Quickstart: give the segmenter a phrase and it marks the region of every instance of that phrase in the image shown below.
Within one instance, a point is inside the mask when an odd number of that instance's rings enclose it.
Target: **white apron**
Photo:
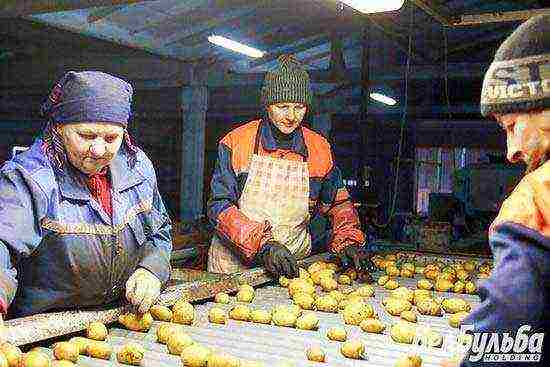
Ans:
[[[311,250],[311,238],[308,230],[309,216],[309,174],[307,162],[294,161],[259,155],[258,151],[260,131],[260,126],[256,136],[254,152],[250,162],[247,180],[238,204],[239,210],[249,219],[260,222],[268,221],[271,225],[271,229],[274,240],[286,246],[289,250],[298,259],[308,256]],[[221,242],[217,235],[214,235],[209,249],[208,260],[208,271],[218,273],[235,273],[247,269],[238,256]]]

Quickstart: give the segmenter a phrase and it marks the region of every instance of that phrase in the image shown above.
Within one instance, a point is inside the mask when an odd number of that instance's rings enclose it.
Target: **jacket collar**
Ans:
[[[111,163],[109,167],[110,171],[111,183],[113,192],[121,192],[129,188],[142,183],[145,179],[142,173],[137,168],[131,169],[128,168],[126,155],[121,148],[115,158]],[[88,201],[91,199],[91,194],[86,184],[87,177],[71,165],[67,165],[63,171],[56,174],[59,185],[61,195],[67,198]]]
[[[268,119],[263,118],[260,123],[260,129],[262,148],[268,151],[275,151],[279,148],[270,128]],[[302,125],[297,130],[293,137],[290,151],[301,155],[307,159],[308,157],[308,151],[304,139]]]

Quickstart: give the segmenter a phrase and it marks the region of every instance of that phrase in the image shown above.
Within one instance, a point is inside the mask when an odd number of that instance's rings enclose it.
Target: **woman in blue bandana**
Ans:
[[[146,312],[155,301],[170,274],[171,223],[158,190],[154,167],[144,153],[133,144],[126,130],[131,113],[132,87],[127,82],[105,73],[92,71],[72,72],[67,73],[57,82],[41,108],[47,122],[42,134],[27,151],[6,162],[0,169],[0,311],[3,316],[19,317],[55,310],[88,308],[116,302],[125,297],[141,313]]]

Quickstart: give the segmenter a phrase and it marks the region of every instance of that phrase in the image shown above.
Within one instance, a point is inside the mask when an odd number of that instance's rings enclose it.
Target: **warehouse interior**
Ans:
[[[544,0],[406,0],[399,10],[367,14],[336,0],[79,0],[56,2],[41,0],[0,3],[0,165],[22,152],[40,135],[45,123],[39,108],[58,78],[68,71],[97,70],[115,75],[131,83],[135,90],[128,131],[154,164],[160,192],[173,224],[173,265],[204,271],[213,229],[207,218],[207,203],[220,140],[232,129],[261,116],[260,92],[266,73],[277,65],[279,55],[291,54],[306,67],[310,76],[313,99],[303,124],[326,138],[332,147],[333,157],[359,216],[363,230],[376,248],[394,251],[417,251],[491,257],[487,233],[502,203],[523,176],[525,166],[506,161],[506,134],[496,122],[482,117],[479,106],[483,78],[500,44],[524,21],[537,14],[550,13]],[[322,253],[331,236],[330,222],[318,215],[310,223],[314,253]],[[220,35],[264,51],[263,57],[253,58],[208,42],[210,35]],[[374,92],[393,98],[396,103],[391,106],[372,98]]]

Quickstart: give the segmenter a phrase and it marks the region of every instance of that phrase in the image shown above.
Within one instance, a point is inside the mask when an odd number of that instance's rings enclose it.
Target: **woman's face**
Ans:
[[[307,111],[307,106],[302,103],[288,103],[278,103],[269,105],[267,109],[269,117],[273,124],[284,134],[291,134],[302,122]]]
[[[115,124],[93,123],[80,123],[76,124],[58,125],[57,131],[61,134],[68,158],[72,165],[84,173],[88,175],[96,174],[109,165],[116,155],[122,143],[124,132],[123,127]]]

